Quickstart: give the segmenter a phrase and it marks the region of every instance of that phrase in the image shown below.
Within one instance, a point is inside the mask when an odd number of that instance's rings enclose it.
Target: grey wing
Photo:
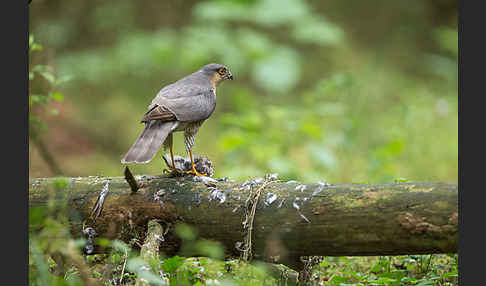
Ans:
[[[160,91],[149,107],[149,110],[157,106],[162,106],[174,114],[179,121],[187,121],[191,122],[205,120],[211,115],[215,108],[216,104],[216,98],[212,87],[203,87],[200,85],[190,85],[187,84],[183,85],[170,85]]]
[[[176,121],[177,119],[175,115],[170,111],[166,108],[162,107],[164,106],[155,105],[150,109],[146,112],[141,121],[147,123],[152,120],[169,121]]]

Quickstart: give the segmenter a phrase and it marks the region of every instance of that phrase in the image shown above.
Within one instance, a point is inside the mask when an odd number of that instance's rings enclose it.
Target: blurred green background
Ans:
[[[31,54],[30,67],[46,64],[53,75],[71,80],[55,86],[44,77],[35,77],[30,83],[30,93],[35,96],[57,91],[60,99],[31,109],[31,114],[43,119],[48,124],[41,134],[45,146],[29,143],[30,177],[54,176],[53,161],[66,176],[86,176],[91,175],[122,176],[123,170],[120,160],[142,130],[141,118],[152,99],[162,87],[196,70],[205,63],[216,62],[227,65],[235,77],[234,81],[226,81],[219,87],[216,110],[201,128],[196,139],[195,154],[209,157],[215,165],[215,175],[241,179],[277,172],[282,179],[295,179],[303,182],[358,183],[393,182],[397,177],[415,181],[456,181],[458,176],[458,67],[457,2],[449,0],[369,1],[242,0],[224,1],[129,1],[125,0],[83,1],[37,0],[30,3],[30,31],[44,48]],[[132,172],[139,174],[161,174],[164,167],[160,151],[150,164],[131,165]],[[175,153],[185,156],[182,133],[175,135]],[[45,160],[46,153],[52,157],[52,163]]]

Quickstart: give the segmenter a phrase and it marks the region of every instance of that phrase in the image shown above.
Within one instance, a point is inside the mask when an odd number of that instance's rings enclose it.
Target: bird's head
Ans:
[[[224,80],[229,79],[233,80],[233,76],[227,67],[223,65],[214,63],[213,63],[205,65],[199,71],[204,73],[205,74],[210,77],[210,82],[215,86],[216,86],[221,82]]]

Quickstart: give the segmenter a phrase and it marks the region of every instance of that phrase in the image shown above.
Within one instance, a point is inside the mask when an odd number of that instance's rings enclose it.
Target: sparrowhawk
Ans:
[[[216,88],[219,83],[226,79],[233,79],[232,75],[226,66],[219,64],[211,63],[202,67],[197,71],[163,88],[152,101],[141,121],[145,124],[145,128],[136,140],[125,156],[121,161],[123,163],[147,163],[151,161],[163,143],[164,149],[169,148],[172,162],[172,166],[175,170],[173,150],[173,132],[184,131],[184,139],[186,150],[190,155],[192,166],[192,170],[187,172],[199,176],[203,175],[196,171],[192,154],[192,148],[194,145],[196,135],[200,126],[214,111],[216,104]]]

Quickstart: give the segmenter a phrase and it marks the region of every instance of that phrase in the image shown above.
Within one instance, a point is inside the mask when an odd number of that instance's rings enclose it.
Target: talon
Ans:
[[[181,170],[176,168],[173,169],[169,167],[170,168],[165,168],[163,171],[164,174],[167,174],[173,176],[181,176],[185,173]]]
[[[195,168],[192,168],[192,170],[186,171],[186,174],[192,174],[196,176],[207,176],[205,177],[209,176],[206,174],[202,174],[198,172]]]
[[[206,174],[202,174],[198,172],[197,171],[195,168],[194,160],[193,159],[193,155],[191,150],[189,150],[190,156],[191,161],[192,169],[188,171],[185,172],[188,174],[192,174],[199,177],[201,176],[205,176],[208,177],[208,175]]]

